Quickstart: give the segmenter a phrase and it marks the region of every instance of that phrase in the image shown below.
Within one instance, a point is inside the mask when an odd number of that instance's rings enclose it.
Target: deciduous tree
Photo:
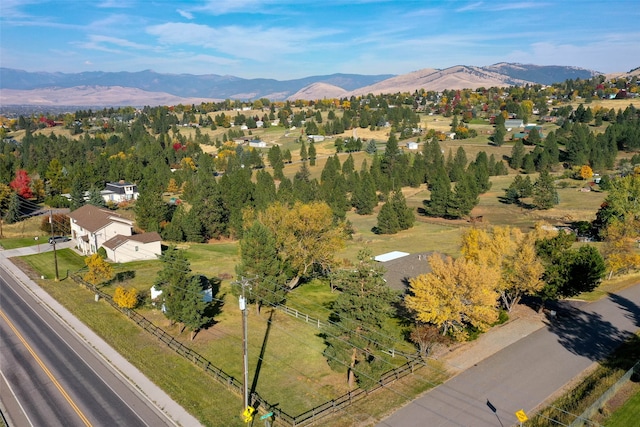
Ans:
[[[22,169],[17,169],[15,179],[10,182],[10,186],[14,189],[19,196],[25,199],[29,199],[33,197],[31,186],[31,179],[28,174],[26,170]]]
[[[126,289],[121,286],[119,286],[115,289],[113,298],[114,302],[121,308],[134,309],[138,305],[139,301],[139,295],[138,290],[134,288]]]
[[[325,202],[313,202],[306,204],[297,202],[292,206],[276,203],[271,205],[263,212],[258,213],[257,220],[266,226],[275,237],[277,252],[281,262],[286,263],[290,276],[289,287],[293,288],[299,283],[300,279],[307,277],[313,273],[327,273],[335,263],[335,253],[342,247],[347,236],[347,227],[344,221],[335,220],[330,207]]]
[[[442,258],[438,253],[429,258],[429,263],[433,272],[410,279],[410,294],[405,297],[405,305],[415,313],[417,322],[431,323],[440,328],[444,334],[451,334],[455,339],[462,340],[467,337],[466,327],[471,326],[483,331],[498,319],[497,303],[498,295],[496,290],[499,279],[499,270],[470,262],[462,257],[454,260],[450,257]]]
[[[87,273],[84,274],[83,279],[88,282],[95,285],[106,281],[112,278],[114,274],[113,266],[110,264],[98,254],[96,253],[85,258],[85,263],[88,269]]]

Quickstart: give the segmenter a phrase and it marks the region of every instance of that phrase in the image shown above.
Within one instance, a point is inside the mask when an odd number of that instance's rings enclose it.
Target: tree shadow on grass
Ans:
[[[632,336],[630,332],[621,330],[603,318],[600,314],[587,311],[573,305],[568,301],[561,301],[549,304],[546,323],[549,331],[557,335],[559,343],[572,353],[589,359],[598,362],[604,361],[612,352]]]

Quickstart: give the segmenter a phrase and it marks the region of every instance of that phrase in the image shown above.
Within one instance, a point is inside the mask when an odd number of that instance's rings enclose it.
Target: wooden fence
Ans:
[[[356,389],[295,416],[288,414],[279,408],[270,404],[257,393],[252,393],[249,399],[255,407],[265,412],[273,412],[276,425],[289,426],[293,427],[309,425],[342,409],[397,380],[413,373],[417,365],[424,365],[419,358],[413,358],[403,365],[384,374],[382,376],[375,386],[367,390]],[[243,384],[238,380],[212,364],[200,354],[187,347],[168,333],[134,310],[120,307],[115,303],[110,295],[103,292],[93,285],[85,281],[76,273],[68,276],[77,283],[83,285],[95,294],[97,299],[103,299],[114,308],[121,312],[143,329],[157,338],[178,354],[198,366],[232,391],[239,395],[243,394]],[[319,319],[315,319],[285,306],[276,307],[307,322],[321,326]]]

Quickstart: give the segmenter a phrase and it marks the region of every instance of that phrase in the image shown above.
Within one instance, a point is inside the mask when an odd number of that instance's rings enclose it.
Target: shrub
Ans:
[[[118,306],[122,308],[133,309],[138,305],[139,299],[138,290],[134,288],[126,289],[124,287],[118,286],[115,290],[113,300]]]

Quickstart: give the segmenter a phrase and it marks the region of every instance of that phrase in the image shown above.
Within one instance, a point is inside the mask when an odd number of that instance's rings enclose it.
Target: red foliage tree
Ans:
[[[26,171],[22,169],[18,169],[16,172],[16,176],[14,180],[10,182],[10,186],[15,190],[18,195],[26,199],[29,199],[33,197],[31,186],[31,179]]]

